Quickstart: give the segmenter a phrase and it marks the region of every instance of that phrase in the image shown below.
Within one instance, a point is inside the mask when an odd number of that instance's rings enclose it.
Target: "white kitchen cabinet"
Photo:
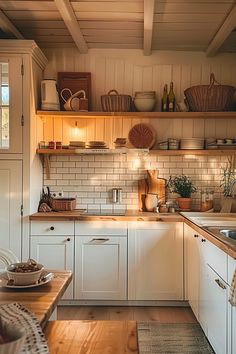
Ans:
[[[126,222],[98,221],[92,222],[76,222],[75,228],[76,232],[75,241],[75,299],[84,300],[127,300],[127,226]]]
[[[200,247],[199,236],[196,231],[186,224],[184,224],[185,251],[185,294],[186,300],[188,300],[191,307],[197,319],[199,318],[199,295],[200,273]]]
[[[228,335],[228,353],[231,354],[235,354],[236,352],[236,307],[231,305],[232,304],[228,303],[228,314],[229,318],[228,322],[229,330],[230,328]],[[231,285],[232,280],[236,267],[236,260],[229,256],[228,257],[228,284]]]
[[[183,300],[183,223],[179,222],[146,222],[139,221],[135,222],[129,222],[128,245],[128,260],[128,281],[129,287],[128,300]]]
[[[74,233],[66,233],[68,234],[63,236],[53,235],[35,235],[31,236],[30,245],[30,257],[36,260],[44,265],[46,269],[63,270],[74,270]],[[62,299],[73,299],[73,281],[68,288]],[[75,223],[69,222],[68,228]],[[36,224],[36,223],[40,224],[40,222],[32,222]],[[40,227],[39,225],[34,228]]]
[[[206,309],[205,313],[206,315],[207,331],[207,335],[208,339],[212,346],[216,354],[227,354],[227,335],[228,331],[227,318],[227,313],[228,285],[208,264],[207,267],[206,273],[207,281],[207,286]]]
[[[228,297],[227,270],[227,254],[214,245],[198,232],[197,232],[186,224],[184,229],[186,261],[185,264],[186,290],[187,299],[211,344],[217,354],[228,354],[228,341],[227,337],[229,332],[228,317],[228,305],[227,301]]]
[[[22,161],[6,160],[0,160],[0,226],[1,230],[0,243],[0,247],[9,249],[21,260],[21,247],[22,243],[21,220],[22,192]]]

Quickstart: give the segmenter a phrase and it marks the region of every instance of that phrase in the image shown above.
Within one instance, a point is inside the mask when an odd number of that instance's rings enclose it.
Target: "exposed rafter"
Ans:
[[[4,13],[1,9],[0,12],[0,27],[4,32],[13,34],[17,39],[24,39],[24,37],[23,36],[13,24]]]
[[[87,53],[88,51],[88,47],[85,41],[79,25],[75,14],[69,0],[54,0],[55,3],[64,21],[64,22],[68,29],[76,45],[81,53]]]
[[[218,50],[227,38],[232,31],[233,31],[236,26],[236,5],[234,5],[220,28],[216,34],[208,47],[206,51],[206,55],[209,56],[214,56],[217,52]]]
[[[153,28],[154,10],[155,4],[155,0],[144,0],[144,55],[149,55],[151,54],[152,42]]]

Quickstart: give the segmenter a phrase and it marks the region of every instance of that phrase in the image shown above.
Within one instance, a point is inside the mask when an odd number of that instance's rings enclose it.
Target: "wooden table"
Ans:
[[[10,303],[16,302],[20,303],[26,307],[34,313],[40,322],[43,329],[50,317],[71,281],[72,279],[72,271],[53,271],[54,275],[54,279],[48,283],[44,285],[38,287],[25,289],[20,289],[0,288],[0,305]]]

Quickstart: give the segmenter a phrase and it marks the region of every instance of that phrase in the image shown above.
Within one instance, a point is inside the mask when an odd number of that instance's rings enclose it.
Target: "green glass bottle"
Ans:
[[[162,100],[161,109],[162,112],[164,112],[168,111],[168,91],[167,84],[164,85]]]
[[[174,112],[175,110],[175,96],[173,88],[173,82],[171,82],[170,85],[170,90],[168,96],[168,111],[170,112]]]

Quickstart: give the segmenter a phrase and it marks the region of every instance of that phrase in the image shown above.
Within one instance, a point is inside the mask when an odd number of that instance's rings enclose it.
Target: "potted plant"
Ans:
[[[197,189],[194,185],[190,178],[184,175],[179,175],[181,176],[170,176],[168,183],[168,187],[169,187],[171,192],[178,193],[180,196],[177,200],[179,206],[181,210],[186,211],[192,210],[191,209],[191,203],[192,199],[191,198],[191,194],[197,191]]]
[[[231,155],[226,159],[228,160],[226,164],[222,169],[223,171],[222,182],[220,186],[223,187],[223,195],[221,199],[221,212],[235,212],[236,210],[236,202],[234,197],[235,193],[236,175],[236,160],[235,155]]]

